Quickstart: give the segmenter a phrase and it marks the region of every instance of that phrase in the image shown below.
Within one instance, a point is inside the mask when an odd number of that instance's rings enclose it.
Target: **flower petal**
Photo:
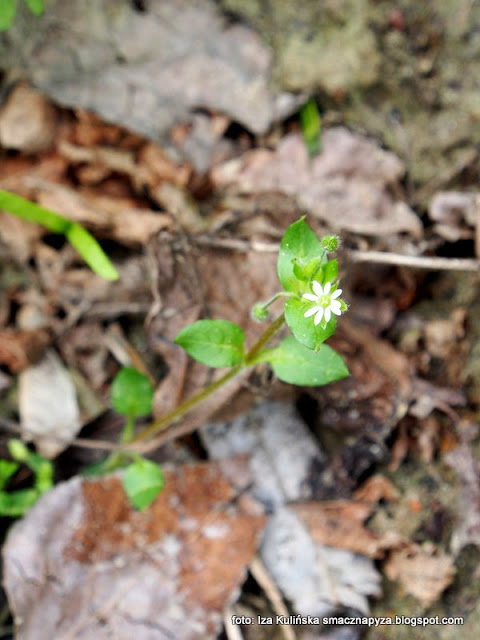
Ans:
[[[324,313],[324,308],[320,306],[314,320],[314,325],[317,326],[321,321],[323,317]]]
[[[319,311],[321,309],[323,314],[323,308],[318,306],[314,306],[309,309],[304,313],[304,317],[307,318],[313,315]]]
[[[327,282],[324,286],[323,291],[324,295],[328,295],[331,289],[331,282]]]
[[[325,320],[327,324],[330,321],[331,317],[331,310],[330,306],[325,309]]]
[[[324,295],[324,290],[322,286],[318,281],[314,280],[313,282],[312,280],[312,288],[316,295],[319,297],[323,295]]]
[[[318,296],[314,295],[315,294],[305,293],[307,294],[303,294],[302,297],[310,301],[317,302],[318,302]]]
[[[330,295],[331,299],[333,300],[339,297],[342,293],[342,289],[338,289],[333,293]]]
[[[337,301],[333,301],[333,303],[329,306],[330,311],[336,315],[340,316],[342,313],[340,304],[334,306],[334,303]]]

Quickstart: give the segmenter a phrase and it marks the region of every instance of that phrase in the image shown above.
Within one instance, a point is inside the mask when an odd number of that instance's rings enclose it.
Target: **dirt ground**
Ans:
[[[479,91],[480,5],[467,1],[296,2],[181,1],[183,18],[161,2],[112,4],[105,0],[81,14],[52,0],[41,19],[20,8],[18,22],[0,38],[3,67],[0,115],[0,189],[14,192],[87,227],[98,240],[119,271],[119,281],[107,282],[88,268],[64,238],[0,210],[0,453],[8,459],[7,441],[18,432],[54,461],[57,486],[11,531],[4,549],[4,637],[12,631],[11,610],[19,638],[106,637],[119,629],[143,639],[161,637],[332,640],[477,637],[480,633],[479,579],[480,575],[480,365],[480,300]],[[345,357],[351,376],[326,387],[298,389],[277,381],[266,364],[233,382],[161,439],[148,455],[169,469],[170,486],[145,518],[127,505],[116,478],[86,482],[77,476],[86,465],[98,461],[117,438],[123,421],[110,409],[109,386],[120,367],[128,362],[150,374],[155,383],[155,419],[212,381],[212,371],[188,358],[173,341],[179,331],[199,318],[226,318],[243,326],[250,346],[263,332],[249,309],[278,290],[275,263],[280,240],[287,226],[304,214],[316,233],[339,233],[340,282],[349,306],[329,344]],[[258,623],[280,615],[404,618],[400,624],[319,625]],[[309,157],[302,137],[298,110],[313,95],[322,119],[319,156]],[[464,623],[413,626],[410,618],[461,617]],[[58,390],[65,376],[74,382],[74,407]],[[141,582],[125,607],[122,598],[133,572]],[[9,491],[29,485],[30,474],[24,469],[8,485]],[[142,620],[138,634],[130,617],[134,610]],[[79,56],[73,73],[69,46]],[[85,615],[85,598],[98,608]],[[157,26],[169,43],[159,47]],[[112,89],[132,102],[112,99]],[[4,518],[5,537],[13,520]],[[184,523],[196,521],[196,533]]]

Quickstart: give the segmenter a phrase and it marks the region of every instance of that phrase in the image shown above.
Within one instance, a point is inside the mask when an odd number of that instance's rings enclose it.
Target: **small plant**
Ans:
[[[63,234],[94,272],[108,280],[114,280],[118,279],[117,271],[93,236],[79,224],[71,221],[56,213],[8,191],[0,190],[0,208],[22,219],[42,225],[54,233]]]
[[[14,461],[0,459],[0,516],[21,517],[37,500],[41,495],[53,487],[53,465],[50,461],[33,452],[21,441],[13,439],[8,442],[9,452]],[[15,490],[9,492],[5,490],[5,486],[20,467],[21,462],[33,471],[33,488]]]
[[[328,254],[338,249],[339,237],[330,234],[320,241],[302,218],[287,229],[281,243],[277,266],[278,276],[283,289],[266,302],[256,304],[251,312],[258,322],[269,320],[269,307],[276,301],[284,299],[284,312],[272,320],[256,343],[248,349],[245,345],[245,335],[243,329],[233,322],[222,319],[202,319],[184,328],[174,340],[194,359],[210,367],[229,369],[224,375],[171,411],[135,433],[135,418],[151,413],[153,390],[147,377],[132,368],[122,369],[112,383],[111,396],[114,410],[126,416],[126,424],[121,439],[120,451],[111,455],[103,465],[102,472],[130,463],[123,475],[124,488],[132,504],[139,509],[144,509],[155,499],[165,482],[158,465],[139,456],[143,441],[147,441],[147,449],[155,448],[155,438],[241,371],[262,362],[268,362],[279,379],[288,383],[305,386],[321,386],[348,376],[348,370],[341,356],[323,342],[336,331],[336,318],[348,309],[341,297],[342,292],[338,284],[338,264],[336,259],[329,259]],[[293,334],[271,347],[267,346],[285,323]]]
[[[322,147],[321,142],[322,120],[316,103],[313,99],[309,99],[303,106],[300,111],[300,125],[304,143],[310,158],[312,158],[321,153]]]
[[[17,0],[0,0],[0,31],[8,29],[14,21],[17,10]],[[37,16],[41,15],[44,10],[44,0],[24,0],[30,11]]]
[[[126,418],[118,449],[105,460],[86,469],[88,475],[110,472],[124,467],[122,478],[124,488],[131,503],[135,508],[142,510],[148,507],[163,488],[165,480],[161,467],[139,454],[157,447],[156,438],[192,409],[243,370],[264,362],[269,363],[278,378],[287,383],[305,386],[321,386],[345,377],[349,372],[341,356],[324,343],[335,331],[337,318],[347,310],[347,304],[342,300],[338,280],[338,262],[327,255],[338,248],[339,238],[331,234],[319,240],[302,217],[287,229],[281,243],[277,264],[277,272],[282,289],[266,302],[258,302],[252,309],[252,316],[259,322],[269,321],[271,304],[284,300],[284,311],[271,321],[255,344],[246,348],[244,330],[233,322],[223,319],[202,319],[184,328],[174,340],[194,359],[210,367],[228,369],[224,374],[205,388],[147,426],[136,429],[138,418],[151,415],[153,402],[153,385],[147,376],[131,367],[122,368],[112,382],[111,401],[113,409]],[[36,476],[34,493],[26,494],[25,503],[30,507],[41,492],[51,487],[51,471],[45,470],[46,477],[39,485],[41,464],[48,462],[32,453],[21,443],[15,441],[13,456],[31,466]],[[48,211],[46,226],[58,232],[65,232],[64,220]],[[5,483],[18,467],[13,463],[0,460],[0,478]],[[292,335],[269,347],[270,342],[286,323]],[[34,214],[38,213],[36,204]]]

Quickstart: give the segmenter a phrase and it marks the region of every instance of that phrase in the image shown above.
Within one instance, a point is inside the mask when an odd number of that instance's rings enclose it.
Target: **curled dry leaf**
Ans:
[[[19,411],[21,420],[22,434],[25,439],[34,441],[40,453],[47,458],[53,458],[66,448],[75,437],[81,427],[79,411],[75,388],[69,374],[63,366],[61,361],[54,351],[48,350],[40,362],[23,370],[19,377]]]
[[[121,640],[152,640],[156,638],[180,638],[184,640],[208,640],[214,638],[221,624],[223,608],[233,600],[255,550],[265,520],[258,505],[245,496],[236,501],[248,482],[244,463],[238,461],[227,468],[218,463],[189,465],[166,471],[166,487],[145,513],[134,511],[128,502],[118,477],[112,476],[93,481],[77,478],[58,486],[42,498],[23,520],[11,529],[4,551],[6,589],[22,640],[39,640],[73,637],[77,640],[117,638]]]
[[[426,608],[430,606],[439,598],[442,593],[451,583],[455,574],[455,570],[452,557],[436,549],[432,546],[420,546],[413,543],[404,548],[393,550],[385,564],[385,572],[389,579],[397,581]]]

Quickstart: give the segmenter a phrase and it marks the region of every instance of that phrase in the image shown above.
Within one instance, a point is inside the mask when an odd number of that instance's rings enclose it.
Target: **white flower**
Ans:
[[[341,302],[337,299],[342,293],[342,289],[338,289],[331,293],[331,282],[327,282],[323,287],[319,282],[314,280],[312,283],[312,287],[314,294],[309,293],[303,294],[303,298],[315,303],[315,304],[303,314],[307,318],[315,315],[314,326],[318,326],[323,318],[326,324],[330,321],[332,313],[339,316],[342,312],[341,307]]]

